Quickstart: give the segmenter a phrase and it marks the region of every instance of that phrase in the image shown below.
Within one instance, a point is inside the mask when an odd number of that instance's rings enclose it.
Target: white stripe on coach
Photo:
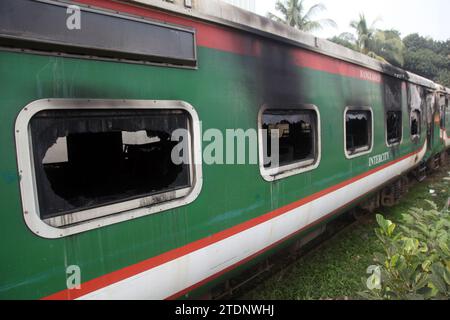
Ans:
[[[78,299],[163,299],[171,296],[208,278],[237,263],[303,228],[379,186],[394,177],[399,176],[419,163],[424,157],[426,150],[426,143],[419,153],[361,179],[345,187],[335,191],[275,218],[223,240],[171,261],[83,296]]]

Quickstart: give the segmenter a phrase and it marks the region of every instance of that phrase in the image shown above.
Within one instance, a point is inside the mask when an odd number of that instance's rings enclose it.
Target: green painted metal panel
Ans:
[[[19,110],[32,101],[45,98],[135,99],[168,100],[182,100],[194,105],[203,124],[203,129],[216,128],[222,131],[232,128],[256,128],[258,111],[264,103],[264,87],[259,79],[259,66],[254,58],[199,47],[198,53],[200,66],[198,70],[189,70],[8,52],[0,52],[0,117],[3,121],[0,131],[0,187],[1,237],[0,298],[40,298],[64,289],[66,284],[66,265],[77,265],[81,266],[83,282],[136,263],[226,229],[266,213],[367,171],[370,156],[386,153],[384,113],[380,84],[307,69],[294,70],[301,80],[302,102],[319,106],[322,117],[322,160],[318,169],[271,183],[264,181],[257,165],[203,165],[204,184],[200,197],[191,205],[57,240],[39,238],[28,230],[22,218],[14,142],[14,122]],[[354,97],[360,97],[373,108],[375,125],[375,145],[371,154],[350,160],[346,159],[344,153],[343,110]],[[409,138],[409,117],[403,117],[403,145],[390,150],[392,160],[416,150],[425,142],[425,133],[416,145]],[[402,108],[404,114],[408,114],[404,96]]]

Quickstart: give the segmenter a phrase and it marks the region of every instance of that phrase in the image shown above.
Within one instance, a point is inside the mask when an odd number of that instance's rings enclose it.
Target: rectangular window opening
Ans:
[[[316,111],[312,110],[290,109],[288,110],[265,110],[262,117],[262,128],[267,133],[267,146],[262,146],[268,149],[263,151],[269,158],[272,156],[271,145],[271,139],[278,139],[279,145],[279,167],[283,167],[298,163],[300,168],[312,165],[317,161],[318,155],[318,139],[317,134],[318,128]],[[265,168],[274,169],[271,162],[264,164]]]
[[[30,122],[30,129],[40,215],[41,219],[47,219],[117,203],[153,196],[152,204],[177,199],[176,191],[191,187],[190,164],[175,165],[171,158],[172,148],[180,142],[171,140],[172,134],[177,129],[189,129],[189,115],[185,110],[159,110],[74,110],[59,109],[42,111],[33,116]]]
[[[387,141],[388,145],[393,145],[401,142],[402,138],[402,115],[401,111],[390,111],[386,113],[386,123],[387,137]]]
[[[443,103],[440,109],[440,128],[443,130],[447,129],[446,128],[446,105],[444,100]]]
[[[420,126],[420,113],[418,110],[414,110],[411,114],[411,136],[419,136],[421,127]]]
[[[371,111],[367,110],[350,110],[346,112],[346,148],[348,155],[352,156],[369,150],[371,149],[372,141],[372,116]]]

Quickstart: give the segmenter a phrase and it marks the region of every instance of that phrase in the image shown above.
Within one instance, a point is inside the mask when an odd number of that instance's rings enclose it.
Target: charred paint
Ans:
[[[262,45],[261,52],[261,56],[258,61],[258,79],[261,85],[261,92],[264,102],[269,105],[280,108],[305,103],[309,100],[303,86],[304,82],[290,52],[291,48],[285,46],[266,42]]]

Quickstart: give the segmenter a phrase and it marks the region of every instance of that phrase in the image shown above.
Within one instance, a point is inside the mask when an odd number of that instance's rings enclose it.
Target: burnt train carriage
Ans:
[[[420,77],[219,2],[200,0],[172,4],[155,0],[118,1],[100,0],[79,0],[68,10],[66,1],[3,0],[0,4],[1,129],[1,268],[0,297],[5,298],[96,299],[140,298],[157,299],[198,296],[290,243],[309,234],[321,232],[326,224],[339,214],[362,203],[405,174],[426,163],[435,166],[450,144],[449,90]],[[217,129],[222,132],[231,129],[267,129],[278,134],[281,160],[276,168],[262,160],[269,151],[262,142],[267,136],[258,135],[259,165],[202,165],[202,130]],[[169,155],[175,144],[171,137],[180,128],[189,133],[179,140],[186,142],[188,164],[173,164]],[[71,20],[78,12],[81,18],[79,26]],[[74,276],[82,282],[80,287],[70,281]]]

